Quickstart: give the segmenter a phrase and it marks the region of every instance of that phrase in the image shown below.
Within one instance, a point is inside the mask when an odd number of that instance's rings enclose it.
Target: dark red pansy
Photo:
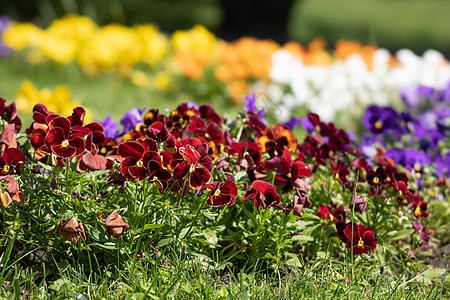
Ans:
[[[353,224],[353,232],[352,229],[352,223],[347,224],[344,230],[344,233],[347,239],[346,246],[347,250],[353,250],[353,255],[358,255],[372,251],[375,249],[378,238],[375,237],[375,233],[370,227],[366,227],[360,223],[357,225]]]
[[[413,196],[412,192],[409,190],[405,182],[403,181],[398,181],[397,186],[398,194],[397,201],[400,205],[405,206],[411,203]]]
[[[50,121],[49,126],[49,130],[45,138],[45,143],[48,148],[51,149],[52,153],[61,158],[69,158],[82,153],[85,149],[85,141],[81,138],[82,134],[76,134],[78,133],[71,134],[71,125],[69,119],[64,117],[56,117]]]
[[[21,174],[21,166],[26,160],[26,158],[24,154],[19,150],[15,148],[7,148],[2,154],[0,157],[0,176],[3,176],[16,174],[20,176]]]
[[[378,167],[374,173],[373,171],[368,173],[366,178],[368,183],[371,185],[376,186],[385,184],[385,181],[387,177],[382,167]]]
[[[238,189],[236,183],[230,180],[223,182],[214,182],[204,185],[203,188],[207,188],[211,189],[210,194],[209,192],[207,203],[211,206],[216,207],[225,205],[229,206],[233,205],[238,194]]]
[[[172,174],[168,170],[163,168],[161,162],[161,161],[154,160],[150,160],[148,163],[149,181],[151,183],[155,183],[160,193],[162,193],[168,188],[169,182],[172,178]]]
[[[156,142],[157,141],[148,138],[144,140],[130,141],[122,142],[118,147],[118,154],[125,158],[122,162],[121,169],[122,175],[130,180],[135,179],[141,180],[145,178],[148,174],[148,163],[151,159],[161,162],[161,160]]]
[[[336,223],[340,221],[345,221],[345,216],[346,216],[344,204],[343,204],[336,209],[331,205],[330,206],[326,206],[322,204],[322,205],[319,206],[319,211],[317,214],[318,217],[323,218],[329,219],[331,221],[327,224],[329,225],[331,222]]]
[[[277,192],[275,186],[267,182],[260,180],[255,180],[252,184],[252,188],[248,191],[247,191],[243,197],[243,200],[254,199],[254,203],[256,210],[260,206],[267,209],[273,206],[277,206],[280,202],[280,196]]]
[[[412,205],[414,218],[417,219],[421,217],[427,218],[429,215],[427,212],[427,207],[428,203],[423,201],[423,198],[418,194],[414,194],[412,199]]]
[[[184,177],[187,175],[188,182],[188,186],[189,186],[195,189],[200,189],[203,185],[207,183],[211,177],[210,171],[213,165],[211,157],[207,156],[208,150],[208,146],[205,144],[200,144],[195,147],[187,145],[178,149],[179,154],[184,160],[179,163],[177,163],[174,169],[173,175],[175,179],[179,179]]]

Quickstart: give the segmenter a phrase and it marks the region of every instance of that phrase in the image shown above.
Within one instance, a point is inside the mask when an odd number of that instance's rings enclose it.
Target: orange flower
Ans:
[[[279,123],[276,128],[273,124],[271,128],[267,128],[262,132],[260,136],[256,138],[256,142],[261,150],[261,153],[267,153],[267,143],[272,142],[274,147],[281,146],[282,149],[284,146],[288,148],[289,151],[295,151],[297,148],[297,141],[294,135],[288,127]]]

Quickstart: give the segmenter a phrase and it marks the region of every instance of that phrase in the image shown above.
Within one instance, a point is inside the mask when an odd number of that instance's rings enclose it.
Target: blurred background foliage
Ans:
[[[187,29],[196,24],[202,24],[219,36],[227,40],[233,40],[245,35],[249,35],[260,38],[269,38],[281,43],[291,40],[307,43],[317,36],[323,36],[328,42],[330,47],[338,40],[343,38],[360,41],[365,44],[374,44],[388,49],[393,52],[401,48],[409,48],[420,55],[426,49],[433,48],[450,57],[450,19],[448,15],[450,8],[450,1],[444,0],[367,0],[363,1],[351,0],[245,0],[117,0],[17,0],[13,1],[0,1],[0,13],[22,22],[29,21],[45,28],[53,20],[69,13],[79,14],[91,17],[99,26],[114,22],[126,25],[150,22],[158,25],[160,29],[169,33],[177,29]]]

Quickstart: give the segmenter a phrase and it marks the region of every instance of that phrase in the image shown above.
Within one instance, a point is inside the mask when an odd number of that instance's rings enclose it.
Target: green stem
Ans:
[[[199,207],[197,211],[193,221],[192,221],[190,226],[186,234],[182,237],[180,238],[183,239],[191,232],[191,231],[193,227],[193,226],[197,220],[200,212],[203,206],[206,202],[208,198],[208,195],[206,195],[205,199]]]

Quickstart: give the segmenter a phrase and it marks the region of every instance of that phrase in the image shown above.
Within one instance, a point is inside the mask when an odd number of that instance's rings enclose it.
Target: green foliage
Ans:
[[[306,43],[318,36],[324,36],[331,45],[340,39],[352,39],[365,43],[374,44],[394,51],[401,48],[408,48],[419,53],[430,48],[446,53],[450,53],[450,42],[448,30],[450,21],[446,12],[450,10],[450,5],[449,1],[435,0],[429,1],[419,0],[411,1],[397,0],[393,1],[375,0],[363,1],[345,0],[341,1],[325,0],[297,1],[291,13],[290,24],[290,34],[293,39]]]

